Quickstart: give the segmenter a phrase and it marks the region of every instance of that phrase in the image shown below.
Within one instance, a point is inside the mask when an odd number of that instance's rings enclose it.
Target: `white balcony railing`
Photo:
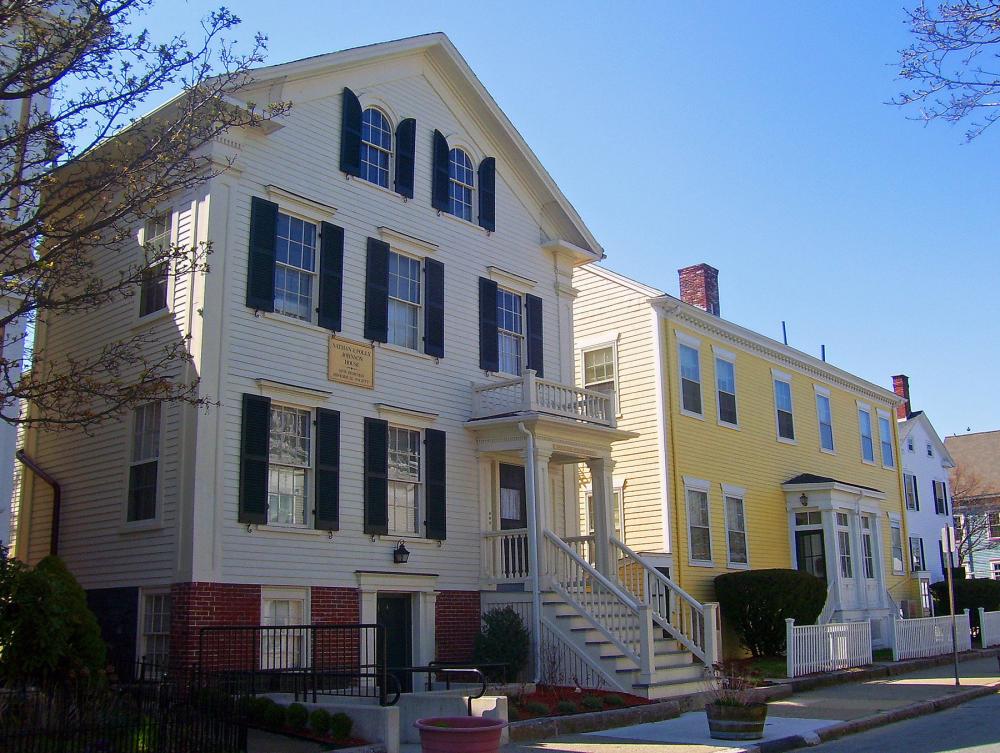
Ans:
[[[472,417],[477,419],[522,412],[546,413],[610,427],[616,427],[614,397],[600,392],[562,384],[537,377],[533,370],[526,370],[523,377],[473,387],[473,410]]]
[[[522,582],[529,576],[529,557],[527,529],[512,529],[510,530],[494,531],[485,533],[483,542],[484,574],[491,581],[497,583]]]

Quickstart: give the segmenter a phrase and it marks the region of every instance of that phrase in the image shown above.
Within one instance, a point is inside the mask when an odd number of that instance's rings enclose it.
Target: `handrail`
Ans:
[[[650,565],[641,557],[624,543],[613,536],[610,539],[611,544],[626,556],[629,561],[640,566],[643,570],[646,576],[687,605],[693,615],[697,616],[700,625],[695,625],[693,619],[690,627],[690,634],[685,629],[683,624],[675,624],[671,617],[672,610],[669,597],[664,605],[659,599],[653,599],[648,582],[644,593],[631,592],[635,598],[651,607],[653,620],[706,665],[710,666],[716,661],[715,632],[715,604],[702,604],[662,573]],[[619,572],[620,579],[623,573]],[[623,586],[628,587],[623,581]]]
[[[629,595],[582,558],[559,537],[550,531],[545,529],[544,534],[546,538],[567,554],[586,570],[588,571],[589,575],[614,594],[621,601],[637,612],[640,604],[629,597]]]

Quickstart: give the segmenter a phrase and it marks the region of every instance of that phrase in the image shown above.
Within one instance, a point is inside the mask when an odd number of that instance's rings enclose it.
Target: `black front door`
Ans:
[[[412,611],[411,596],[407,594],[378,594],[377,599],[377,623],[385,628],[385,655],[379,658],[379,665],[391,668],[403,668],[412,666]],[[403,692],[409,692],[412,688],[412,677],[410,673],[394,673],[399,682]]]
[[[826,577],[825,562],[825,552],[823,536],[823,532],[818,530],[810,531],[796,531],[795,535],[796,543],[796,549],[797,569],[811,574],[825,581]]]
[[[522,529],[527,527],[527,522],[525,488],[525,470],[523,466],[500,464],[499,468],[500,484],[500,530]]]

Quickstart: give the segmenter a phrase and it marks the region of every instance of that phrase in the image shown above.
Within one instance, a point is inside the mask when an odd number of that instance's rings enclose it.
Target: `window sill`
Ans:
[[[777,436],[776,439],[779,443],[791,445],[797,445],[797,439],[791,439],[779,436]]]
[[[821,452],[835,457],[837,451],[829,449],[821,447],[820,450]]]
[[[738,431],[742,430],[741,429],[740,425],[727,422],[726,421],[718,420],[717,423],[720,427],[722,427]]]
[[[153,518],[152,519],[133,521],[129,521],[122,523],[119,527],[118,532],[122,534],[127,534],[148,531],[162,530],[165,526],[160,518]]]
[[[440,359],[422,352],[392,343],[376,343],[378,349],[417,358],[423,360],[435,362],[439,361]]]
[[[392,189],[372,182],[360,177],[348,175],[346,178],[347,182],[352,183],[360,184],[376,191],[387,195],[398,200],[402,203],[407,203],[411,200]],[[390,174],[390,182],[392,177]]]
[[[888,465],[882,464],[882,468],[885,470],[894,471],[897,469],[894,465]]]
[[[442,546],[444,542],[437,539],[431,539],[413,534],[395,534],[391,532],[377,537],[377,541],[384,543],[390,543],[399,541],[403,541],[407,544],[415,544],[421,546]]]
[[[749,563],[737,563],[727,562],[727,569],[736,570],[749,570],[750,568]]]
[[[715,565],[713,561],[689,560],[688,564],[693,567],[710,568],[715,568]]]
[[[294,526],[284,526],[269,524],[255,526],[252,531],[253,536],[261,535],[270,538],[282,538],[285,534],[313,536],[330,536],[328,530]],[[246,527],[242,522],[241,527]]]
[[[705,420],[704,414],[695,413],[682,408],[678,411],[681,415],[703,421]]]
[[[464,219],[444,210],[435,210],[439,216],[445,217],[464,226],[475,230],[484,235],[489,235],[490,232],[473,221]]]
[[[313,323],[281,314],[272,312],[262,312],[262,318],[268,321],[279,322],[284,325],[329,336],[339,334]]]
[[[142,316],[137,316],[131,328],[134,331],[144,329],[152,326],[164,320],[173,318],[173,313],[169,306],[155,312]]]
[[[867,460],[863,458],[862,457],[862,462],[863,464],[875,467],[876,465],[875,461],[873,460]]]

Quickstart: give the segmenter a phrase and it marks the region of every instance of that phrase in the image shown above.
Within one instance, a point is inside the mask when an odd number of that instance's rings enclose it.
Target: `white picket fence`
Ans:
[[[952,616],[946,615],[937,617],[910,619],[894,619],[893,661],[899,661],[905,659],[934,656],[952,652]],[[957,615],[956,640],[958,651],[971,650],[971,639],[969,613],[966,609],[963,614]]]
[[[981,608],[979,608],[981,647],[985,648],[996,645],[1000,645],[1000,611],[988,612]]]
[[[871,626],[869,621],[835,623],[795,626],[794,619],[788,618],[786,622],[786,653],[788,677],[795,677],[816,672],[830,671],[872,664]]]

